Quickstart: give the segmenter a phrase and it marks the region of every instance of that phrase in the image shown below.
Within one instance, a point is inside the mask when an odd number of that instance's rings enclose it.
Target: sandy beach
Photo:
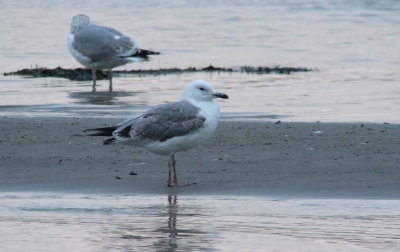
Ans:
[[[167,157],[153,154],[144,149],[126,145],[102,146],[103,137],[88,137],[83,131],[89,128],[113,125],[121,120],[96,118],[57,118],[1,117],[0,122],[1,137],[0,142],[0,191],[29,191],[76,192],[89,193],[93,192],[135,194],[179,192],[181,194],[214,194],[257,195],[289,197],[380,198],[400,198],[400,138],[400,125],[384,124],[362,124],[306,123],[240,122],[222,121],[214,137],[206,144],[185,152],[177,153],[177,163],[178,179],[183,182],[197,182],[193,186],[171,189],[166,186],[167,170]]]

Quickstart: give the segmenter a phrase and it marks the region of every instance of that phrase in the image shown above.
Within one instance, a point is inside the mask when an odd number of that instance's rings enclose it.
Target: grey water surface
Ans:
[[[0,251],[7,251],[45,251],[398,251],[400,244],[399,236],[400,222],[399,208],[400,204],[398,200],[313,199],[279,199],[245,196],[192,196],[172,194],[166,195],[110,195],[31,193],[0,193]]]
[[[400,65],[399,54],[400,2],[394,0],[376,1],[312,0],[302,1],[288,0],[220,1],[216,0],[196,1],[138,1],[118,0],[104,1],[100,4],[96,1],[17,1],[5,0],[0,3],[0,31],[3,35],[0,41],[0,73],[37,66],[48,67],[80,67],[69,53],[66,43],[72,16],[78,13],[88,14],[94,23],[113,27],[134,38],[141,47],[162,52],[151,61],[126,65],[117,69],[152,69],[174,67],[204,67],[210,64],[223,67],[252,66],[278,66],[307,67],[318,71],[285,75],[274,74],[266,75],[231,73],[201,73],[174,75],[114,77],[114,92],[108,92],[108,81],[99,81],[96,92],[92,92],[90,81],[70,81],[66,79],[50,78],[35,79],[15,76],[0,76],[0,115],[19,116],[115,116],[125,118],[136,114],[156,104],[180,99],[184,86],[193,79],[202,78],[212,82],[216,88],[230,94],[230,101],[219,102],[225,118],[242,120],[249,119],[264,120],[350,122],[384,122],[399,123],[400,106],[399,97]]]

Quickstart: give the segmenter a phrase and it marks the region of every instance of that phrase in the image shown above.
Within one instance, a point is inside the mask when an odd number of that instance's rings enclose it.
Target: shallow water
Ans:
[[[114,27],[133,37],[145,48],[162,51],[161,55],[146,63],[126,65],[118,69],[174,67],[204,67],[210,64],[226,67],[246,65],[309,67],[320,71],[290,75],[214,74],[201,73],[163,76],[116,77],[114,81],[114,92],[109,94],[107,81],[100,81],[96,93],[91,92],[91,83],[52,78],[42,78],[0,77],[0,115],[49,116],[115,116],[126,118],[159,103],[180,99],[184,85],[195,78],[203,78],[212,82],[219,89],[229,94],[232,99],[220,103],[224,118],[239,119],[263,119],[292,121],[385,122],[400,123],[399,83],[400,79],[399,43],[400,1],[319,1],[315,0],[299,1],[220,1],[214,0],[200,1],[157,1],[135,2],[124,0],[103,1],[99,6],[98,1],[15,1],[8,0],[0,2],[0,32],[4,35],[0,41],[0,72],[6,72],[37,65],[49,67],[79,67],[78,63],[69,54],[66,43],[71,17],[78,13],[87,13],[95,23]]]
[[[168,195],[100,195],[27,193],[0,193],[0,251],[26,251],[27,246],[32,251],[41,251],[45,248],[49,251],[322,251],[398,251],[400,247],[399,232],[400,228],[399,201],[383,200],[373,200],[276,199],[257,197],[208,196]]]

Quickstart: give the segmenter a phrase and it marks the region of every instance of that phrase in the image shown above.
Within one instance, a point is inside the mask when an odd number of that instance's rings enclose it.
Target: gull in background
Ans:
[[[218,105],[212,100],[216,98],[228,99],[227,95],[214,90],[211,84],[203,80],[195,80],[187,85],[183,94],[183,100],[156,106],[152,108],[143,114],[135,118],[127,120],[116,126],[93,129],[89,130],[99,131],[90,136],[113,136],[103,142],[104,144],[123,143],[130,143],[147,149],[155,153],[163,155],[169,155],[169,159],[168,164],[169,170],[167,183],[169,187],[191,185],[189,184],[179,184],[177,180],[175,154],[176,152],[186,150],[205,142],[212,136],[218,125],[220,117],[220,113]]]
[[[158,52],[140,49],[134,40],[124,35],[120,32],[112,28],[91,24],[88,16],[80,14],[73,17],[68,42],[69,51],[78,62],[88,68],[92,70],[93,90],[95,90],[96,80],[96,70],[109,69],[110,83],[109,89],[112,91],[112,70],[110,69],[132,62],[140,62],[148,60],[150,55],[158,55]]]

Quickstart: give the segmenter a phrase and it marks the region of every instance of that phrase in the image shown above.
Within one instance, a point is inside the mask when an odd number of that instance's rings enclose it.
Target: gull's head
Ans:
[[[81,14],[74,16],[72,20],[71,27],[71,34],[75,34],[74,35],[80,31],[84,26],[90,23],[90,20],[88,16]]]
[[[183,98],[186,100],[203,101],[211,101],[215,98],[229,99],[227,98],[229,97],[225,94],[218,92],[214,90],[212,85],[208,82],[200,79],[201,80],[197,80],[193,81],[187,85],[185,89],[183,94]]]

